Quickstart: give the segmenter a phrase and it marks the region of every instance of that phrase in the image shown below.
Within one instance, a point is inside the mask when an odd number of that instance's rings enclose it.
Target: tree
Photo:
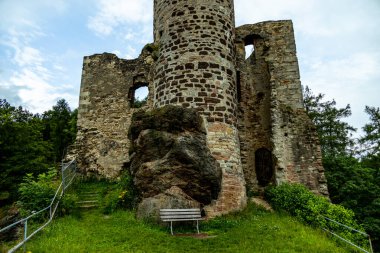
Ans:
[[[10,196],[9,200],[15,199],[18,185],[21,181],[23,176],[27,173],[33,173],[38,174],[44,172],[51,164],[49,160],[51,153],[51,146],[49,142],[43,140],[42,135],[43,124],[38,115],[34,115],[25,110],[21,107],[16,108],[12,106],[5,100],[0,99],[0,192],[5,193]]]
[[[370,122],[364,125],[363,130],[365,134],[362,138],[361,137],[359,143],[363,145],[362,153],[362,163],[369,167],[374,168],[380,168],[380,107],[376,107],[378,108],[366,106],[365,111],[369,116]]]
[[[328,184],[330,198],[333,203],[340,204],[354,211],[359,221],[363,224],[365,229],[371,236],[375,251],[380,250],[380,174],[379,152],[380,138],[380,109],[366,106],[365,112],[370,115],[370,123],[366,124],[363,128],[365,136],[360,139],[360,143],[365,147],[361,160],[353,156],[352,147],[354,143],[352,139],[352,132],[356,130],[341,119],[352,115],[349,104],[344,108],[336,108],[336,101],[323,101],[324,95],[319,94],[315,97],[307,86],[304,91],[304,104],[307,112],[317,128],[321,144],[323,159],[323,163]]]
[[[352,133],[357,130],[342,120],[351,115],[350,104],[343,108],[336,108],[336,104],[335,100],[329,101],[323,101],[324,94],[314,95],[307,86],[304,90],[304,104],[306,111],[313,122],[316,125],[320,141],[321,147],[324,157],[333,157],[338,155],[351,154],[354,143],[352,139]]]
[[[42,117],[45,127],[43,131],[45,140],[49,140],[52,144],[54,153],[54,162],[59,162],[64,157],[65,153],[67,147],[74,142],[76,133],[76,129],[77,109],[72,113],[70,108],[67,102],[63,99],[56,102],[58,103],[50,110],[45,112]]]
[[[77,116],[77,110],[71,111],[66,101],[62,99],[50,110],[46,112],[41,116],[37,114],[34,115],[21,107],[17,108],[9,104],[6,100],[0,99],[0,198],[1,204],[15,200],[17,197],[17,189],[22,180],[25,175],[30,173],[37,175],[46,172],[48,168],[56,165],[56,163],[61,161],[63,152],[67,146],[75,140]]]

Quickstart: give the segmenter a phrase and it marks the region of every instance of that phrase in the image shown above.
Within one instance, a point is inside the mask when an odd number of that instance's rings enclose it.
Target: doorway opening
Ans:
[[[259,186],[265,187],[266,186],[270,183],[272,182],[274,174],[274,170],[273,166],[272,155],[271,151],[265,148],[261,148],[255,151],[255,166],[256,174]]]

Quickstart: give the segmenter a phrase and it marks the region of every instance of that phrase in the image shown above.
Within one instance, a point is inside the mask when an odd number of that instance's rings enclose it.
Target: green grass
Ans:
[[[27,251],[36,252],[177,252],[290,252],[346,252],[344,248],[339,247],[321,232],[312,228],[303,225],[294,219],[284,214],[272,213],[267,212],[253,205],[249,205],[247,209],[241,212],[221,217],[208,222],[201,222],[200,231],[216,236],[215,238],[201,239],[171,236],[168,228],[155,226],[135,219],[133,211],[119,211],[107,216],[96,210],[82,212],[80,216],[68,216],[56,219],[27,244]],[[186,232],[193,232],[195,227],[188,227]],[[185,228],[174,227],[176,232],[181,231]]]

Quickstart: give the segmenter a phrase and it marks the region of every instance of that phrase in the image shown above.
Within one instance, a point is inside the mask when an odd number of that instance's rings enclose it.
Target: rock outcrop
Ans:
[[[195,109],[189,109],[173,106],[168,106],[147,112],[139,111],[133,115],[129,136],[132,144],[130,152],[130,172],[134,179],[134,183],[139,193],[141,200],[138,210],[138,216],[143,217],[157,216],[160,208],[180,208],[199,207],[210,204],[212,200],[217,199],[220,190],[222,173],[219,164],[211,154],[206,143],[206,134],[202,119]]]

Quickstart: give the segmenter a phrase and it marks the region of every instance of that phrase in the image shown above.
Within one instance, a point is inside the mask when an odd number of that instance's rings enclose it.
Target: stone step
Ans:
[[[84,205],[80,205],[79,208],[86,209],[97,208],[98,206],[99,205],[91,204],[88,204]]]
[[[98,200],[81,200],[83,201],[78,201],[75,203],[80,204],[85,204],[94,203],[98,203]]]
[[[86,191],[78,193],[79,201],[76,202],[79,208],[83,209],[87,209],[96,208],[99,206],[99,199],[98,201],[99,195],[100,193],[96,191]]]

